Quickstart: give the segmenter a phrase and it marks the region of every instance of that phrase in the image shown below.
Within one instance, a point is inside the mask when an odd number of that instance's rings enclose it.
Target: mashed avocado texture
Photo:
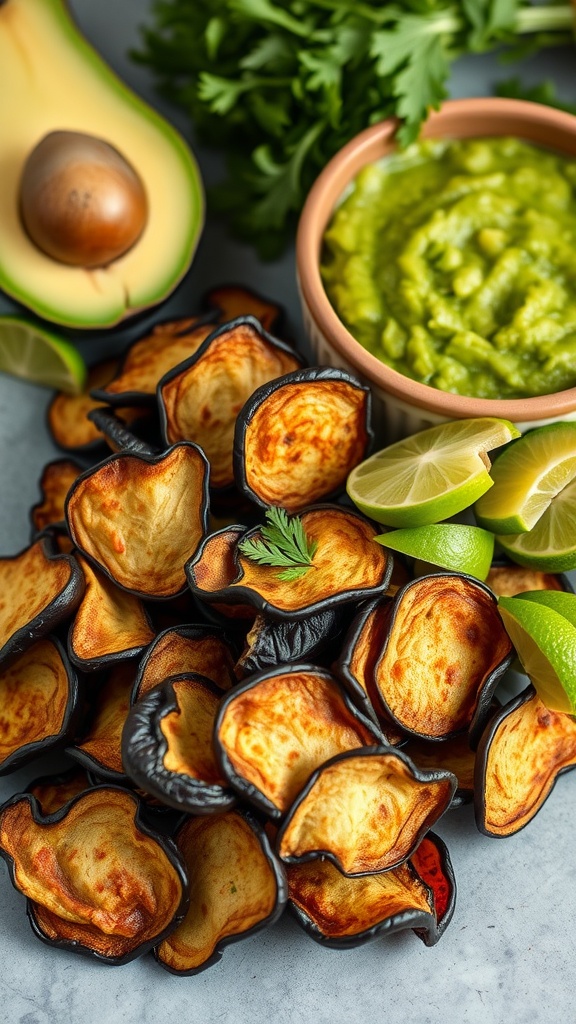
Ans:
[[[576,161],[508,137],[455,141],[427,140],[362,170],[325,233],[322,273],[329,298],[348,329],[368,350],[399,372],[445,391],[486,398],[516,398],[551,393],[576,385]]]

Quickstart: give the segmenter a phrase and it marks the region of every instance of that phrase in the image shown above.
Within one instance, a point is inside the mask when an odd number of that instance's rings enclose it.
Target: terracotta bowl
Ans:
[[[309,193],[299,223],[296,251],[297,273],[306,331],[318,363],[334,365],[352,370],[371,385],[374,397],[376,432],[387,443],[448,419],[483,416],[497,416],[511,420],[523,431],[560,419],[576,419],[576,388],[533,398],[497,400],[470,397],[449,393],[415,381],[390,368],[361,346],[340,320],[325,292],[320,273],[320,257],[323,235],[334,209],[348,186],[363,166],[387,156],[395,147],[394,138],[397,122],[391,119],[365,130],[353,139],[328,163]],[[423,130],[424,138],[445,137],[455,138],[512,135],[567,155],[576,156],[576,117],[541,105],[515,100],[481,98],[449,101],[436,113],[431,114]]]

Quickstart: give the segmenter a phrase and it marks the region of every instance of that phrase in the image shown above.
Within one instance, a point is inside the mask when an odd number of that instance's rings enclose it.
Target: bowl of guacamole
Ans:
[[[576,417],[576,117],[540,105],[500,99],[450,101],[430,117],[420,141],[401,152],[394,145],[395,122],[387,121],[362,133],[334,158],[319,178],[304,207],[297,239],[298,275],[306,328],[320,361],[338,362],[357,371],[373,385],[385,437],[398,437],[442,419],[482,415],[504,416],[525,429],[556,418]]]

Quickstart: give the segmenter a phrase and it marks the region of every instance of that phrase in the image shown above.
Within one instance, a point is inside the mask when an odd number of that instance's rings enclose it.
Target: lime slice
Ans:
[[[576,477],[576,422],[559,422],[532,430],[502,452],[493,464],[491,474],[495,486],[477,500],[474,510],[478,524],[497,534],[516,534],[531,530],[536,524],[559,492]]]
[[[485,453],[519,436],[519,432],[509,421],[488,417],[447,422],[415,434],[380,451],[357,466],[348,477],[347,490],[350,498],[363,513],[378,522],[395,527],[417,527],[446,519],[474,503],[493,483],[488,471],[491,465]]]
[[[576,627],[576,594],[570,592],[546,590],[539,591],[528,591],[522,592],[520,596],[523,601],[526,600],[551,608],[569,621],[572,625]]]
[[[500,535],[496,537],[500,546],[512,560],[523,566],[547,572],[563,572],[576,568],[576,478],[559,492],[530,532],[513,535]]]
[[[490,569],[494,547],[494,535],[478,527],[451,523],[449,524],[434,524],[413,528],[395,530],[373,538],[384,546],[394,551],[400,552],[412,558],[449,570],[468,574],[484,580]]]
[[[75,346],[56,335],[23,318],[10,316],[0,316],[0,371],[30,382],[59,390],[69,394],[80,394],[86,381],[86,367],[83,359]]]
[[[527,600],[522,597],[501,597],[498,603],[504,625],[516,650],[519,661],[535,687],[541,700],[550,710],[571,714],[576,714],[576,627],[557,611],[543,603]]]

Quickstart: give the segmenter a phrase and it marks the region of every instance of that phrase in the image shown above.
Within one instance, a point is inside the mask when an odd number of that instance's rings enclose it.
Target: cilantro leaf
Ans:
[[[301,519],[297,516],[289,516],[284,508],[271,507],[266,510],[266,525],[262,526],[257,537],[241,540],[238,545],[240,552],[246,557],[260,564],[284,569],[278,575],[279,580],[293,581],[305,574],[312,565],[318,542],[309,540],[305,533]]]

